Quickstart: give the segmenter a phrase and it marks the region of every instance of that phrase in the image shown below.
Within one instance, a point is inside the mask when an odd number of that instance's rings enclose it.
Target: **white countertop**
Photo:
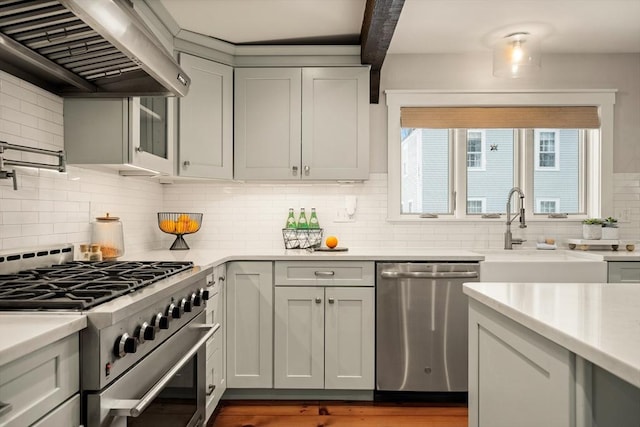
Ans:
[[[381,261],[462,261],[476,262],[484,259],[483,255],[472,251],[460,249],[408,248],[354,248],[344,252],[323,252],[317,251],[313,252],[297,249],[236,249],[220,250],[212,249],[168,250],[154,250],[131,254],[126,253],[120,260],[177,261],[192,261],[196,264],[204,267],[217,265],[228,261],[247,260],[290,260],[348,260]]]
[[[607,370],[637,387],[640,387],[640,285],[634,284],[562,283],[468,283],[464,285],[464,292],[471,298],[478,301],[580,356]]]
[[[0,367],[27,354],[81,330],[86,327],[87,321],[85,315],[62,313],[58,314],[30,313],[0,313],[0,349]]]

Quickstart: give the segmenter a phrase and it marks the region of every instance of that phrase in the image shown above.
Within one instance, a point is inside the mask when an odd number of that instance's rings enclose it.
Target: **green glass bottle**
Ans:
[[[300,208],[300,212],[298,220],[297,227],[299,229],[308,229],[309,227],[305,212],[305,208]]]
[[[289,208],[289,211],[288,216],[286,222],[285,228],[290,229],[296,229],[297,227],[297,223],[295,219],[294,210],[293,208]]]
[[[309,220],[309,228],[312,229],[316,229],[320,228],[319,221],[317,217],[316,210],[313,206],[311,209],[311,214]]]

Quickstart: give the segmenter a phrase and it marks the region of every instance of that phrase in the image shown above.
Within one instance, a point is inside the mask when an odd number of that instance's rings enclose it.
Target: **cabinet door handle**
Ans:
[[[298,166],[293,166],[292,168],[292,172],[293,176],[297,176],[298,168]]]
[[[208,387],[208,391],[207,389],[206,395],[209,396],[213,393],[216,387],[214,384],[209,384]]]
[[[139,153],[145,151],[141,148],[143,147],[138,146],[136,148],[135,146],[135,151]]]
[[[334,298],[328,298],[329,305],[330,304],[334,304],[335,301]]]
[[[190,162],[189,160],[185,160],[183,163],[183,166],[186,168],[190,166]]]
[[[316,304],[320,304],[322,300],[321,298],[317,297],[316,299],[315,297],[315,302]]]
[[[221,276],[217,279],[220,281],[225,281],[225,277],[223,276]]]
[[[310,172],[310,168],[307,164],[305,167],[304,165],[304,169],[305,175],[307,175],[308,176]]]

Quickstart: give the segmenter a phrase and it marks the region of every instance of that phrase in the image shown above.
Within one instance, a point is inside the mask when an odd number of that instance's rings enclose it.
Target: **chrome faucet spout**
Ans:
[[[521,239],[513,239],[511,231],[511,223],[518,217],[520,217],[520,228],[526,228],[524,201],[525,196],[523,191],[518,187],[513,187],[510,191],[507,198],[506,212],[507,222],[506,220],[505,243],[505,249],[511,250],[513,244],[521,244],[525,241]],[[511,214],[511,200],[514,193],[518,193],[519,197],[519,212],[518,210],[512,218]]]

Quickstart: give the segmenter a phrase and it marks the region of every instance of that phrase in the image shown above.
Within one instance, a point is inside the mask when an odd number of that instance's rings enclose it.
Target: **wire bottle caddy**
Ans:
[[[322,242],[323,228],[305,229],[301,229],[283,228],[282,231],[285,249],[298,249],[319,248]]]

